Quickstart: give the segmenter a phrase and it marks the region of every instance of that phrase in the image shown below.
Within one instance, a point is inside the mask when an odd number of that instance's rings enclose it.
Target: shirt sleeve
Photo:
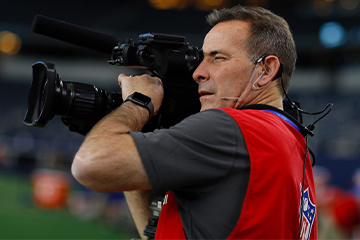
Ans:
[[[135,142],[154,192],[160,194],[164,193],[169,190],[183,191],[185,188],[187,192],[201,190],[215,184],[229,173],[239,152],[247,152],[240,128],[231,116],[220,109],[211,109],[193,115],[185,119],[178,124],[168,129],[163,129],[148,133],[136,132],[130,132]],[[243,145],[238,150],[240,142]]]

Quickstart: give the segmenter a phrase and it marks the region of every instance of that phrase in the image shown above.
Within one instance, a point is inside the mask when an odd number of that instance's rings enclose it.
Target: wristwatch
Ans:
[[[128,96],[124,101],[124,104],[126,101],[130,101],[142,107],[146,108],[149,112],[149,119],[151,119],[154,113],[154,107],[152,103],[151,98],[138,92],[134,92],[134,93]]]

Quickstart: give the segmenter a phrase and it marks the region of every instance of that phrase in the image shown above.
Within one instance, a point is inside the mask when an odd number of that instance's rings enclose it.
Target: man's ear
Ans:
[[[274,55],[270,55],[264,58],[262,62],[263,64],[262,69],[263,73],[261,74],[262,76],[253,84],[256,84],[257,85],[253,87],[260,89],[263,88],[269,84],[275,78],[280,68],[280,63],[279,59],[275,56]]]

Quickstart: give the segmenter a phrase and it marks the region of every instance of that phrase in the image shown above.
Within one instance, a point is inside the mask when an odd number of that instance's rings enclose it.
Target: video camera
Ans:
[[[120,44],[113,36],[97,32],[78,26],[42,16],[36,15],[33,24],[33,31],[47,36],[107,53],[112,46],[111,58],[108,62],[113,65],[133,67],[144,69],[150,74],[161,78],[164,88],[164,95],[163,102],[158,114],[144,126],[143,131],[150,131],[162,127],[166,128],[174,125],[186,117],[199,111],[200,105],[196,82],[192,78],[192,74],[202,59],[202,53],[197,47],[185,42],[185,37],[176,35],[147,33],[139,35],[139,41],[135,42],[130,39]],[[108,92],[89,84],[62,81],[53,63],[40,61],[33,64],[33,81],[29,90],[28,103],[28,110],[24,119],[24,123],[29,126],[43,127],[56,115],[61,116],[63,122],[70,130],[84,135],[103,117],[122,104],[122,97],[121,92]],[[84,43],[83,39],[88,39]]]
[[[139,68],[150,74],[161,78],[164,88],[164,97],[159,113],[150,120],[143,128],[143,132],[151,131],[157,128],[168,128],[200,110],[200,104],[197,84],[192,78],[192,74],[203,59],[202,51],[185,41],[185,37],[176,35],[147,33],[139,35],[139,39],[136,43],[130,39],[120,42],[113,36],[86,28],[40,15],[36,15],[34,19],[32,28],[33,32],[111,55],[110,64],[120,66]],[[43,127],[56,115],[61,116],[62,121],[70,130],[85,135],[99,120],[122,104],[122,97],[121,92],[108,92],[90,84],[62,81],[53,63],[40,61],[33,64],[33,81],[29,90],[28,103],[28,109],[23,122],[29,126]],[[284,100],[284,110],[302,122],[301,114],[289,103]]]

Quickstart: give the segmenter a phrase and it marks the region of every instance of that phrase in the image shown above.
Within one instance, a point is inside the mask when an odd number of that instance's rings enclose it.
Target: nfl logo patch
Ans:
[[[312,202],[309,195],[309,188],[307,188],[303,194],[302,222],[301,227],[300,239],[304,240],[308,240],[310,236],[311,232],[311,231],[315,217],[316,211],[316,207]],[[299,217],[301,217],[301,208],[299,212]],[[301,200],[300,202],[300,209],[301,207]],[[300,188],[301,190],[301,186],[300,184]]]

